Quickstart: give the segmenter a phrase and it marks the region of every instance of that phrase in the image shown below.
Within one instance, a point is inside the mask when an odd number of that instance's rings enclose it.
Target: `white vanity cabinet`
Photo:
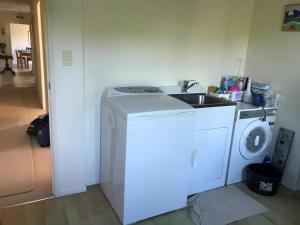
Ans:
[[[224,186],[225,184],[226,174],[230,149],[233,125],[234,123],[235,110],[236,106],[225,106],[221,107],[216,107],[200,108],[196,109],[196,124],[194,134],[194,150],[191,157],[189,184],[188,194],[190,195],[204,191]]]

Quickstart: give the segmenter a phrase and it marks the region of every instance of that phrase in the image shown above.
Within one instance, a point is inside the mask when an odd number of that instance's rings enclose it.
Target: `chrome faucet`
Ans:
[[[196,81],[194,80],[184,80],[182,86],[182,92],[187,92],[192,86],[200,84]]]

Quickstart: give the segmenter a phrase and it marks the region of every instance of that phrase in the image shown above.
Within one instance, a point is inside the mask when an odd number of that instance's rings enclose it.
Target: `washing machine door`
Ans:
[[[270,127],[268,122],[266,121],[264,122],[260,120],[255,120],[248,124],[246,128],[244,130],[241,136],[239,148],[240,149],[240,153],[244,158],[249,160],[263,155],[268,149],[268,147],[271,141],[272,135]]]

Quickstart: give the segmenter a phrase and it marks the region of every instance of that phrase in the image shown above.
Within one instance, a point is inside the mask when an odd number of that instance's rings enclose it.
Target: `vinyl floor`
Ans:
[[[100,188],[99,185],[88,187],[87,192],[69,196],[51,199],[15,207],[2,209],[0,212],[0,224],[3,225],[87,225],[119,225],[120,223],[118,219]],[[291,191],[281,186],[278,194],[272,197],[260,196],[248,190],[244,184],[239,184],[236,186],[270,209],[268,212],[258,215],[233,223],[235,225],[300,225],[300,193]],[[158,216],[144,221],[138,222],[137,225],[193,225],[186,212],[186,208],[177,211]]]
[[[17,68],[15,65],[13,68],[16,73],[16,75],[13,75],[9,72],[3,73],[5,74],[0,74],[0,88],[3,87],[33,87],[35,84],[36,78],[32,73],[31,71],[31,67],[27,69],[28,68]],[[3,64],[0,64],[0,69],[2,69]]]

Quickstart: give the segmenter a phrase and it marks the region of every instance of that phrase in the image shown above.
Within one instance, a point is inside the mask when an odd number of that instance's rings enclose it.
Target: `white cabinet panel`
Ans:
[[[233,125],[234,118],[235,112],[235,106],[226,106],[222,107],[218,107],[202,108],[196,110],[196,122],[195,129],[197,130],[212,129],[222,127],[230,127],[230,129]]]
[[[126,130],[127,123],[117,113],[113,113],[109,108],[103,105],[101,112],[101,128],[102,132],[101,137],[101,186],[103,190],[106,194],[112,205],[118,214],[123,216],[124,207],[122,203],[124,200],[124,181],[125,173],[124,169],[125,165],[125,158],[126,136],[122,135]]]
[[[225,177],[228,158],[228,151],[229,143],[227,143],[228,133],[228,128],[219,128],[215,129],[200,130],[195,131],[195,141],[194,152],[191,158],[191,172],[189,188],[189,194],[197,193],[201,191],[208,190],[217,186],[223,186],[225,181]]]

